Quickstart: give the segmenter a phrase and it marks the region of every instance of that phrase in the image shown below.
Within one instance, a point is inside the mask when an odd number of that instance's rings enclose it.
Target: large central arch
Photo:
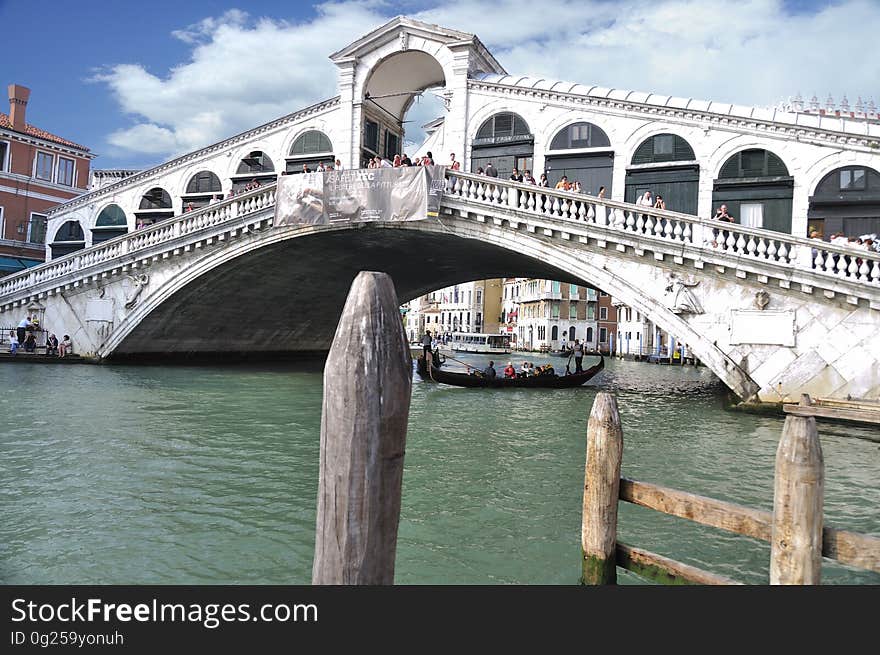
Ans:
[[[607,266],[599,253],[589,253],[572,246],[557,246],[549,259],[545,243],[537,236],[523,236],[514,244],[502,234],[487,233],[470,222],[444,218],[443,222],[421,221],[404,224],[382,224],[276,229],[236,247],[220,250],[150,292],[150,297],[130,314],[101,348],[102,354],[118,358],[205,352],[261,352],[327,350],[352,280],[360,270],[383,270],[393,277],[401,303],[437,288],[476,279],[511,276],[543,278],[597,287],[639,310],[658,325],[678,335],[736,394],[749,399],[758,389],[749,376],[679,315],[672,313],[663,302],[632,282],[617,267]]]

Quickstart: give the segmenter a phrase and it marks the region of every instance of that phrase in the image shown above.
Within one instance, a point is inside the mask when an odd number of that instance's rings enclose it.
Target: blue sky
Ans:
[[[0,23],[4,28],[4,51],[26,54],[2,59],[0,84],[19,83],[32,88],[28,122],[83,144],[99,154],[94,168],[144,167],[220,139],[335,94],[335,74],[326,56],[399,13],[477,34],[510,72],[682,96],[772,106],[799,92],[807,99],[815,92],[823,102],[827,96],[880,100],[880,59],[868,56],[842,57],[842,53],[875,53],[875,30],[880,21],[880,3],[876,0],[619,0],[494,0],[492,20],[487,18],[487,3],[470,0],[391,2],[380,0],[336,0],[318,4],[256,0],[244,3],[212,0],[94,3],[29,0],[0,0]],[[428,100],[413,111],[417,124],[443,112],[439,103]]]

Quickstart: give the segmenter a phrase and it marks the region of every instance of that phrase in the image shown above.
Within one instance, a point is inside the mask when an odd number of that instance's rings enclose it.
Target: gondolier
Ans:
[[[576,338],[573,350],[573,354],[575,361],[575,373],[579,373],[583,371],[582,364],[584,353],[582,344]]]
[[[423,348],[423,356],[427,359],[430,354],[432,354],[432,339],[430,331],[426,331],[421,340]]]

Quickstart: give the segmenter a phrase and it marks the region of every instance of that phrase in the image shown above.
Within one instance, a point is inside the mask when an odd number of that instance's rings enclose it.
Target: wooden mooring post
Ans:
[[[588,422],[587,433],[587,447],[582,519],[582,585],[616,584],[616,540],[619,490],[623,442],[620,418],[615,397],[608,393],[601,392],[596,395]]]
[[[774,483],[774,501],[771,546],[770,583],[781,585],[820,585],[821,576],[823,533],[824,463],[814,417],[788,416],[785,421],[776,456]]]
[[[313,584],[339,584],[348,585],[393,584],[407,424],[411,394],[412,374],[411,355],[400,316],[398,299],[391,279],[386,273],[360,272],[352,284],[325,366],[320,448],[320,463]]]

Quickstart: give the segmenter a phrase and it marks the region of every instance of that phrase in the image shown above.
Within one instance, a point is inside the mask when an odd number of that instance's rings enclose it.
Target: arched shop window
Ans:
[[[252,151],[241,160],[235,174],[232,178],[233,182],[233,189],[236,191],[242,191],[249,183],[257,181],[261,184],[267,184],[275,182],[277,177],[274,171],[274,165],[270,157],[261,151]]]
[[[625,191],[625,201],[634,202],[647,191],[651,191],[653,198],[662,197],[668,210],[695,215],[698,210],[699,165],[692,147],[683,137],[669,132],[648,137],[637,147],[627,168]]]
[[[521,172],[527,169],[531,171],[533,164],[534,138],[526,121],[517,114],[510,112],[502,112],[492,116],[483,123],[478,130],[472,144],[470,170],[475,171],[480,167],[485,168],[490,162],[498,172],[498,176],[503,179],[509,177],[514,167]]]
[[[722,166],[713,187],[713,216],[716,208],[722,204],[727,205],[728,212],[739,224],[751,227],[769,229],[786,233],[791,233],[792,217],[793,180],[783,161],[773,152],[763,149],[746,149],[731,156]]]
[[[816,229],[826,240],[833,234],[841,232],[848,236],[857,236],[880,233],[880,172],[872,168],[861,165],[851,165],[835,169],[821,179],[809,199],[808,222],[808,235],[810,229]]]
[[[50,245],[52,258],[60,257],[69,254],[85,247],[85,239],[83,229],[78,221],[66,221],[56,232],[53,240]]]
[[[601,187],[605,186],[605,197],[611,197],[612,187],[614,153],[609,151],[610,141],[606,133],[596,125],[586,122],[577,122],[560,129],[553,138],[545,158],[545,170],[552,187],[564,176],[572,183],[580,182],[582,191],[596,196]],[[594,153],[585,149],[600,149]],[[578,152],[564,152],[578,149]]]
[[[332,141],[322,132],[317,130],[310,130],[296,138],[286,159],[286,172],[291,173],[298,173],[303,171],[303,165],[307,165],[313,172],[320,163],[328,164],[334,161]]]
[[[174,215],[171,198],[167,191],[159,187],[155,187],[146,192],[141,198],[138,209],[135,213],[136,227],[145,227],[164,219],[172,217]]]
[[[197,209],[207,205],[213,200],[222,198],[222,187],[220,179],[216,174],[210,171],[201,171],[192,176],[187,184],[186,191],[182,196],[184,212],[188,209]]]
[[[101,210],[96,220],[95,226],[92,230],[92,243],[97,244],[118,236],[125,235],[128,231],[128,223],[126,215],[122,208],[115,204],[110,204]]]

